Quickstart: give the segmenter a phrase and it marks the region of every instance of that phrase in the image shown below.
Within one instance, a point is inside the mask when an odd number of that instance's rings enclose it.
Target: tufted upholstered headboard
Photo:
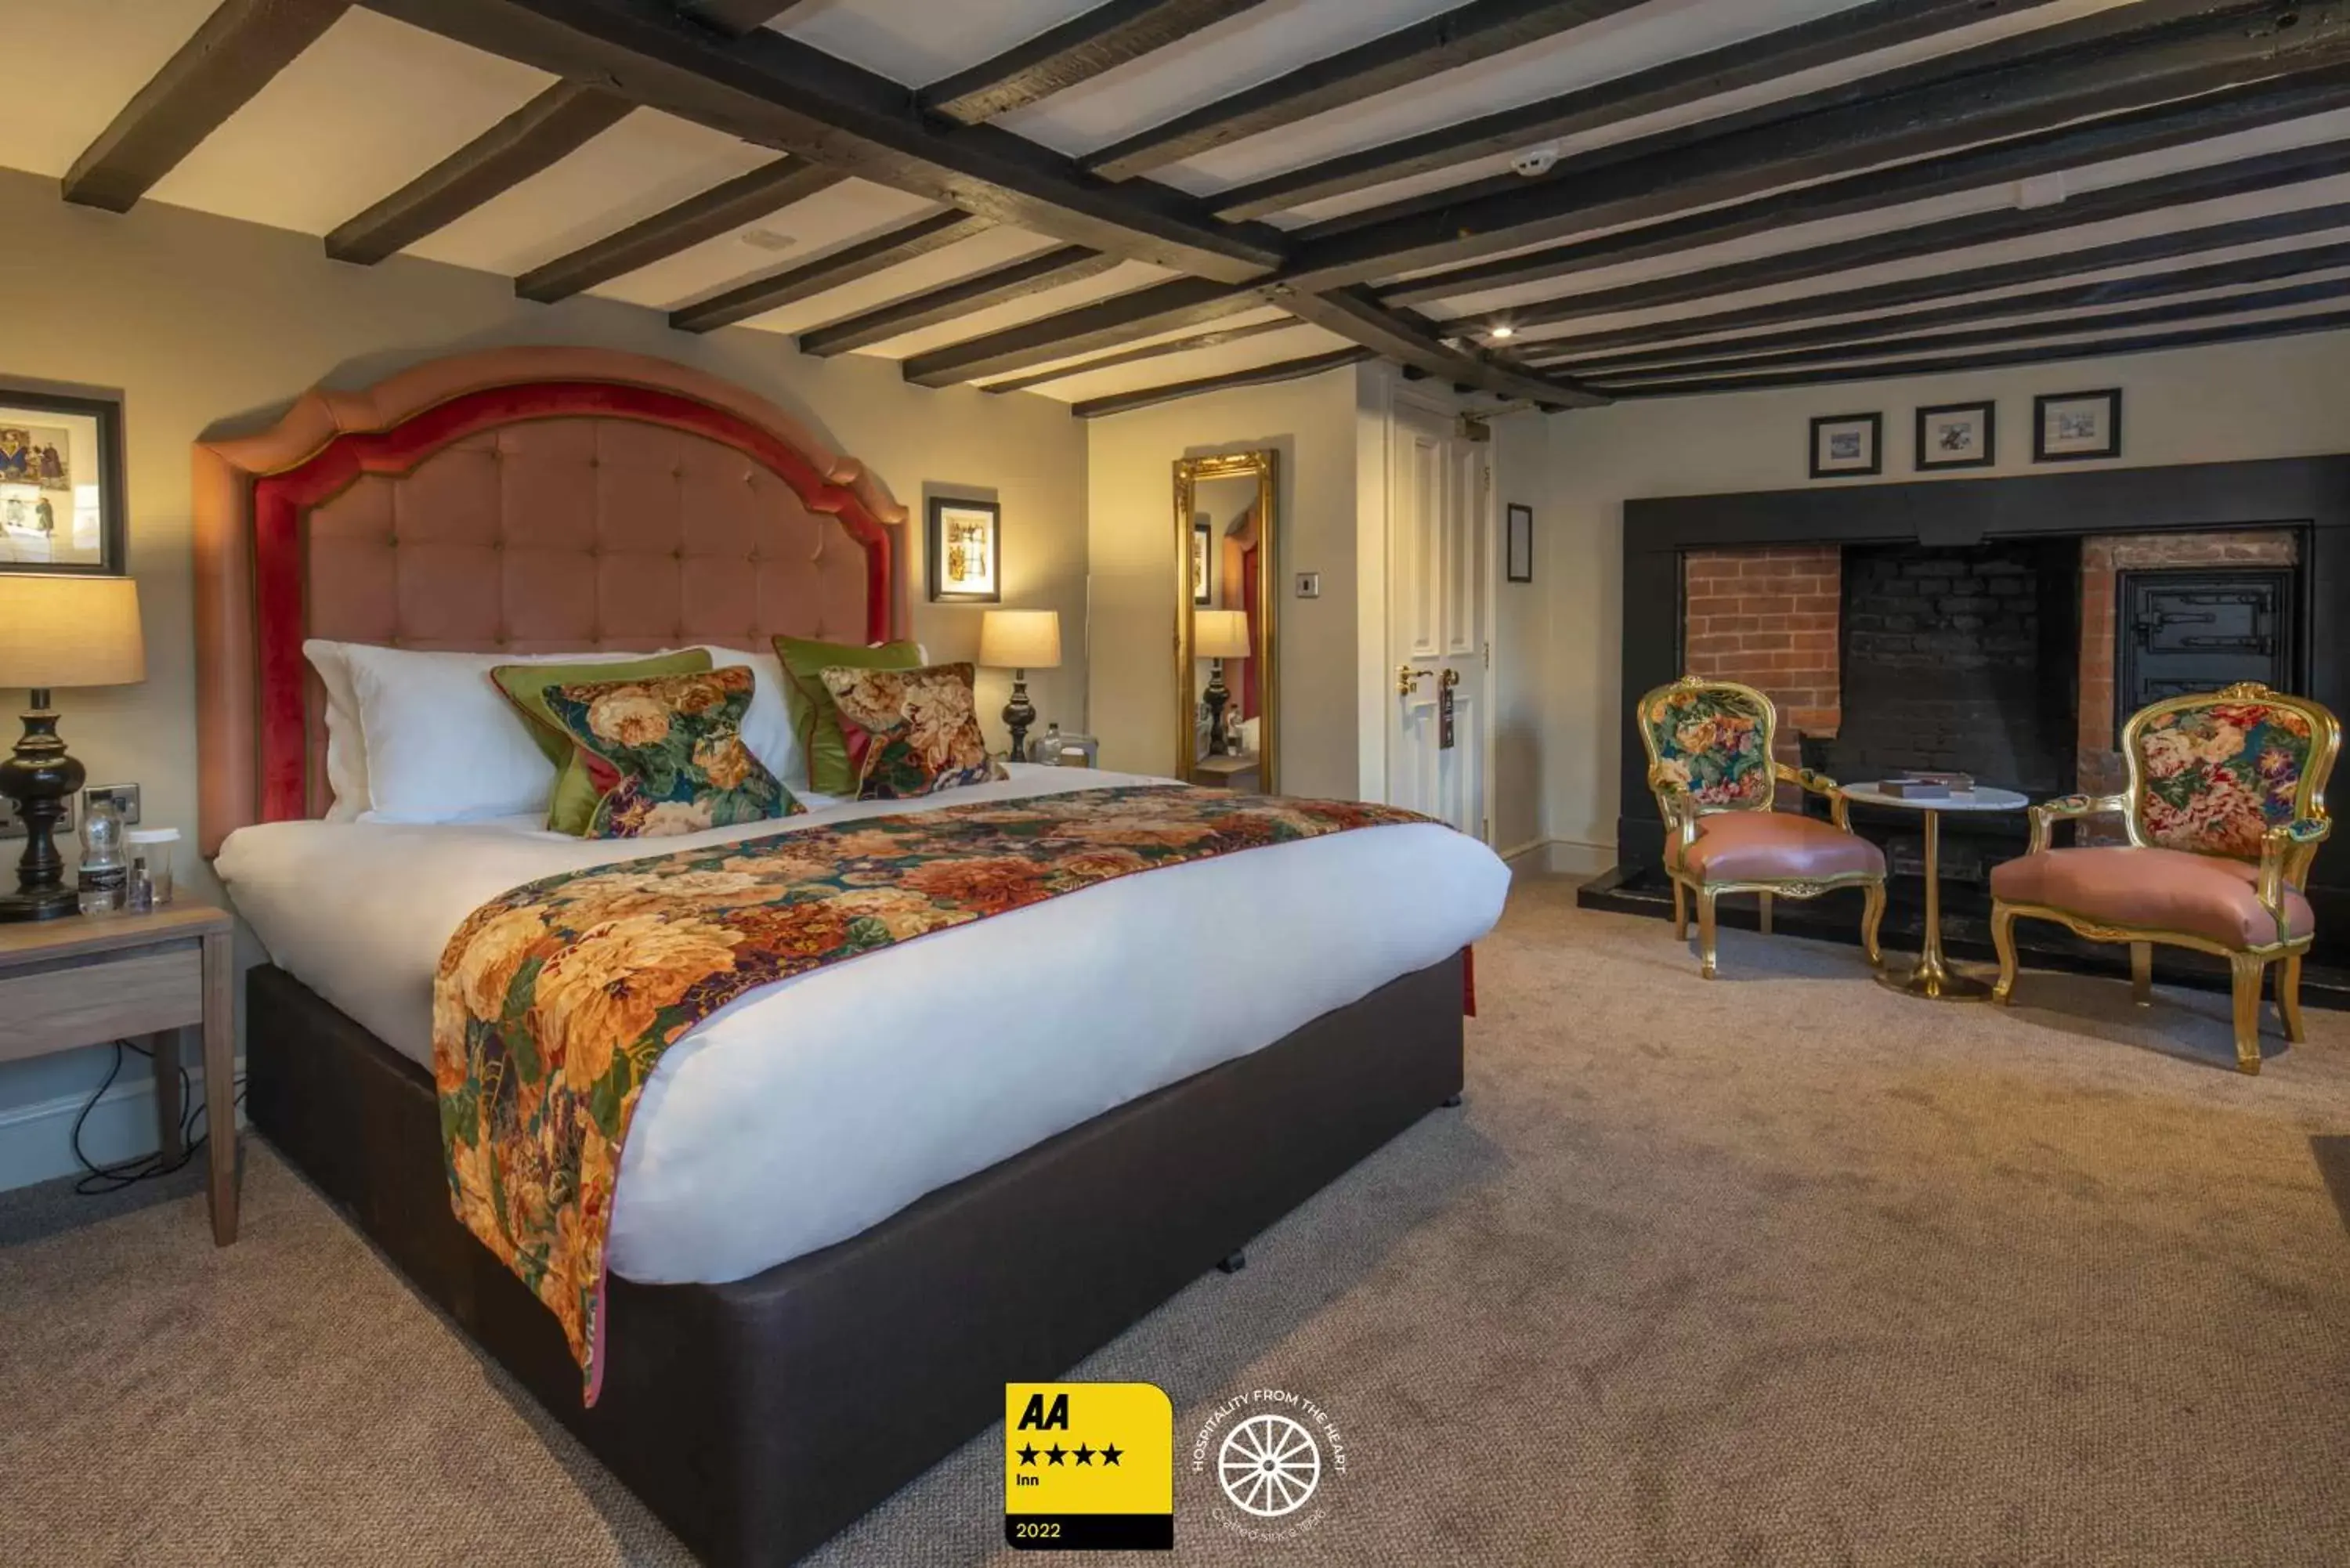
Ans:
[[[598,349],[522,348],[433,361],[358,393],[313,389],[265,432],[196,447],[196,607],[203,853],[245,824],[320,815],[327,808],[322,688],[299,651],[308,636],[420,649],[528,652],[581,649],[650,649],[703,642],[759,651],[777,633],[868,642],[907,634],[906,513],[855,460],[835,454],[782,410],[733,385],[663,360]]]

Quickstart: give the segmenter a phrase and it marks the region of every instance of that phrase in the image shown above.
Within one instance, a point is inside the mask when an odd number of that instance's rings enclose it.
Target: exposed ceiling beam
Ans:
[[[332,26],[349,6],[349,0],[224,0],[73,163],[61,182],[66,201],[116,212],[128,212],[147,191]],[[20,82],[19,113],[38,113],[39,84]]]
[[[1465,4],[1222,99],[1097,151],[1084,160],[1086,167],[1109,179],[1125,180],[1185,158],[1397,88],[1633,8],[1643,0],[1471,0]]]
[[[528,271],[515,282],[515,293],[522,297],[549,304],[751,223],[839,183],[845,175],[787,155]]]
[[[2350,226],[2350,202],[2154,234],[2103,245],[1802,296],[1750,306],[1523,344],[1520,352],[1534,363],[1586,362],[1593,352],[1628,346],[1638,352],[1613,357],[1610,365],[1673,358],[1708,350],[1685,342],[1782,323],[1853,317],[2134,265]],[[2160,293],[2168,280],[2210,273],[2208,268],[2194,268],[2071,285],[2037,295],[1974,301],[1908,313],[1902,319],[1914,325],[1976,319],[2015,298],[2044,300],[2046,309],[2113,302]],[[1825,335],[1846,329],[1849,323],[1734,339],[1759,348],[1794,347],[1832,340]],[[2295,259],[2307,252],[2288,251],[2218,265],[2236,268],[2275,267],[2282,271],[2239,273],[2231,281],[2285,275],[2305,265]]]
[[[1287,305],[1255,289],[1185,277],[1156,285],[916,355],[902,362],[906,380],[936,388],[1029,369],[1039,365],[1128,345],[1142,337],[1203,326],[1271,303]]]
[[[592,85],[559,81],[395,192],[329,232],[324,244],[328,255],[339,261],[370,265],[433,233],[554,164],[620,120],[635,108],[628,99]]]
[[[1056,248],[883,305],[804,333],[797,339],[801,353],[827,358],[875,344],[986,308],[1097,275],[1118,265],[1118,259],[1075,245]]]
[[[930,215],[811,260],[740,285],[671,311],[669,323],[673,329],[702,333],[733,325],[965,240],[994,227],[992,221],[951,209]]]
[[[784,19],[789,13],[808,4],[810,0],[679,0],[679,10],[705,25],[731,34],[741,34]]]
[[[1181,382],[1108,395],[1071,404],[1071,413],[1079,418],[1097,418],[1223,389],[1270,384],[1314,376],[1375,358],[1371,348],[1356,348]]]
[[[1790,372],[1747,380],[1709,379],[1638,386],[1613,386],[1596,389],[1627,400],[1691,396],[1915,377],[2068,360],[2111,357],[2175,348],[2278,337],[2350,327],[2350,309],[2251,323],[2236,323],[2163,333],[2106,338],[2064,345],[2043,345],[2013,349]]]
[[[1231,189],[1211,199],[1218,213],[1228,219],[1253,218],[1622,123],[1985,21],[1993,16],[2037,7],[2051,0],[1871,0],[1866,4],[1701,54],[1675,59],[1563,95],[1331,159]]]
[[[977,124],[1080,84],[1116,67],[1177,42],[1192,32],[1263,4],[1264,0],[1109,0],[986,61],[931,84],[920,93],[922,109],[964,124]]]
[[[1064,155],[991,126],[951,128],[919,114],[913,90],[765,27],[733,41],[646,0],[367,0],[373,9],[464,43],[567,78],[599,81],[623,99],[952,206],[1105,252],[1234,284],[1262,275],[1282,259],[1285,243],[1275,230],[1222,224],[1198,200],[1156,183],[1120,190],[1086,174]]]
[[[1503,322],[1518,327],[1630,312],[1721,296],[1898,261],[1944,256],[1965,249],[2048,234],[2190,203],[2240,196],[2350,172],[2350,143],[2328,143],[2094,190],[2045,207],[2003,207],[1805,248],[1783,252],[1565,296],[1465,314],[1457,319]]]
[[[1679,130],[1592,155],[1607,161],[1570,160],[1536,180],[1507,175],[1302,231],[1285,279],[1297,287],[1318,289],[1419,267],[1441,265],[1590,230],[1649,222],[1837,176],[1855,167],[1928,159],[1991,141],[2050,130],[2085,118],[2123,113],[2286,74],[2350,64],[2350,0],[2324,0],[2294,9],[2279,2],[2254,8],[2255,26],[2241,12],[2056,49],[1873,98],[1804,113],[1795,99],[1787,117],[1691,141]],[[2070,37],[2082,23],[2043,30]],[[2129,5],[2083,20],[2137,11]],[[1945,67],[1958,70],[1972,50]]]
[[[1722,358],[1703,358],[1606,374],[1610,384],[1631,384],[1763,371],[1866,358],[1876,359],[2115,330],[2289,307],[2350,296],[2350,277],[2333,277],[2269,288],[2154,305],[2085,317],[2061,317],[1923,333],[1899,331],[1912,324],[1898,316],[1871,323],[1880,336],[1856,335],[1849,341],[1814,348]],[[2336,268],[2350,266],[2350,246],[2335,246],[2334,260],[2316,265]]]
[[[1321,295],[1301,295],[1283,300],[1284,306],[1304,320],[1344,336],[1396,361],[1460,383],[1554,408],[1596,406],[1607,402],[1570,379],[1525,368],[1501,358],[1443,343],[1436,326],[1411,313],[1387,310],[1362,289],[1346,289]]]
[[[983,389],[994,394],[1019,391],[1051,382],[1145,361],[1157,358],[1214,348],[1271,333],[1294,330],[1301,324],[1292,317],[1274,320],[1211,330],[1061,365],[1045,370],[986,385]]]

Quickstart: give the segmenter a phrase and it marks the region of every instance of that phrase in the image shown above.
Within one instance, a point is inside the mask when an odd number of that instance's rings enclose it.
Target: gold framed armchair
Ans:
[[[1994,868],[1992,935],[2002,965],[1994,999],[2010,1002],[2018,971],[2012,923],[2021,916],[2053,920],[2092,940],[2130,944],[2134,992],[2141,1006],[2150,1000],[2151,946],[2160,941],[2228,958],[2233,971],[2234,1033],[2240,1071],[2260,1071],[2259,1012],[2267,966],[2280,963],[2276,1000],[2287,1040],[2303,1040],[2299,992],[2303,961],[2314,937],[2314,915],[2303,889],[2319,846],[2331,833],[2323,790],[2342,746],[2341,722],[2321,704],[2250,683],[2158,702],[2132,715],[2122,735],[2129,787],[2108,796],[2069,795],[2032,808],[2031,852]],[[2054,849],[2049,844],[2055,822],[2105,815],[2119,816],[2127,839],[2125,845]]]
[[[1886,859],[1878,847],[1850,830],[1847,802],[1834,780],[1774,761],[1772,747],[1778,723],[1776,708],[1763,692],[1737,682],[1687,677],[1646,693],[1638,706],[1639,729],[1649,761],[1648,778],[1666,825],[1666,869],[1673,886],[1676,940],[1687,940],[1689,898],[1697,902],[1701,976],[1711,980],[1717,973],[1716,901],[1722,893],[1757,893],[1762,931],[1770,933],[1773,897],[1809,898],[1846,886],[1865,888],[1863,943],[1870,964],[1881,962],[1878,935],[1885,902]],[[1777,787],[1783,783],[1830,800],[1832,821],[1773,810]]]

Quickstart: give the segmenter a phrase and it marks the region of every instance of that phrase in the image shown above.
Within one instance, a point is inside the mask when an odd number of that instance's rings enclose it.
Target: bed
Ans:
[[[1004,1382],[1061,1373],[1461,1088],[1465,949],[1495,918],[1507,874],[1485,850],[1430,823],[1381,826],[1150,871],[865,956],[739,997],[670,1050],[639,1100],[612,1212],[607,1369],[592,1406],[553,1316],[451,1213],[431,1059],[432,970],[452,931],[486,899],[550,873],[891,814],[1155,781],[1083,770],[1014,768],[1009,779],[921,802],[829,804],[793,819],[632,845],[562,837],[530,817],[429,825],[330,819],[321,685],[300,656],[305,638],[501,653],[758,646],[775,634],[879,641],[908,629],[904,514],[876,479],[781,411],[734,387],[664,362],[585,349],[516,349],[432,363],[363,392],[313,392],[268,431],[198,449],[198,558],[203,844],[272,961],[247,975],[248,1100],[254,1125],[697,1552],[716,1564],[790,1562],[995,1419]]]

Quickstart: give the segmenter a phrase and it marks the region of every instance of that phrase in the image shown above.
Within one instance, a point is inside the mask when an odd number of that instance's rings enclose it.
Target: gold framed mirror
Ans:
[[[1176,639],[1177,777],[1197,784],[1252,794],[1275,793],[1277,687],[1275,618],[1279,540],[1276,452],[1261,451],[1177,460],[1173,469],[1178,550]]]

